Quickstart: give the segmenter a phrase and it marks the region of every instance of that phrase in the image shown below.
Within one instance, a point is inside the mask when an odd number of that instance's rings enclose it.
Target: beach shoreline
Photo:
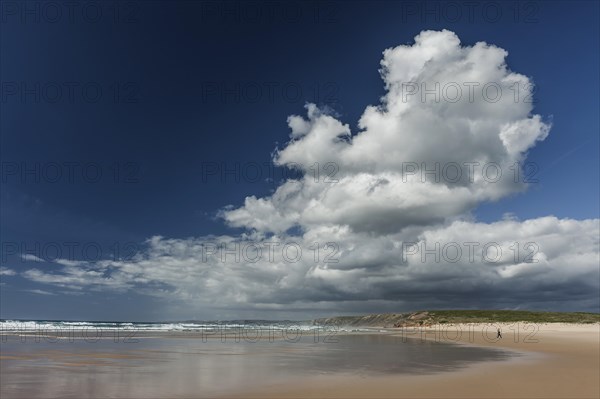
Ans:
[[[600,397],[600,324],[540,323],[517,322],[513,323],[485,323],[441,324],[397,328],[375,327],[340,329],[338,339],[350,335],[371,337],[389,348],[390,353],[406,353],[392,348],[407,343],[425,356],[436,343],[497,350],[500,357],[459,363],[454,368],[441,367],[444,357],[435,357],[417,372],[397,372],[384,367],[400,364],[388,356],[384,364],[381,355],[371,356],[379,371],[332,367],[313,369],[315,363],[308,360],[300,374],[283,379],[267,373],[264,378],[249,385],[237,384],[237,388],[211,391],[198,391],[185,384],[178,387],[177,397],[276,398],[594,398]],[[3,337],[3,343],[23,340],[30,352],[17,355],[4,351],[0,355],[2,361],[36,362],[40,360],[53,365],[50,369],[38,369],[39,372],[56,372],[57,368],[87,368],[88,372],[105,370],[122,371],[137,363],[148,365],[165,360],[160,353],[171,353],[169,341],[196,350],[198,354],[190,353],[186,359],[205,363],[190,363],[186,370],[193,372],[199,365],[203,373],[218,372],[206,357],[215,350],[226,352],[235,347],[234,352],[224,354],[253,358],[265,355],[280,356],[299,347],[286,345],[281,338],[274,340],[273,348],[265,338],[260,346],[245,346],[256,353],[244,353],[244,345],[233,345],[240,336],[231,331],[226,336],[195,331],[147,331],[136,334],[142,350],[135,350],[139,345],[128,345],[121,339],[131,334],[120,334],[121,341],[115,341],[115,331],[105,330],[103,338],[94,343],[93,337],[88,343],[81,337],[85,330],[75,331],[75,336],[81,336],[72,341],[69,334],[58,340],[59,346],[43,344],[44,340],[51,343],[56,337],[29,332]],[[100,375],[95,378],[95,394],[108,393],[124,398],[145,392],[136,390],[123,391],[115,387],[99,388],[102,380]],[[14,397],[37,397],[36,392],[3,386],[2,392],[18,394]],[[61,392],[59,386],[49,385],[46,393]],[[332,366],[345,359],[337,357],[329,360]],[[304,331],[310,341],[315,338],[314,331]],[[167,345],[166,352],[159,350],[161,343]],[[502,333],[502,340],[496,337],[498,327]],[[338,353],[344,346],[330,347]],[[418,363],[426,360],[417,355]]]
[[[423,375],[390,375],[361,378],[354,376],[321,376],[293,385],[274,385],[257,391],[241,393],[237,398],[442,398],[600,398],[600,324],[581,324],[553,323],[537,324],[539,330],[532,336],[532,331],[516,334],[510,328],[519,323],[483,323],[467,326],[476,331],[471,342],[471,334],[452,341],[457,344],[490,347],[517,352],[521,355],[507,360],[475,363],[459,370]],[[457,332],[466,330],[465,326],[435,325],[418,329],[417,338],[413,330],[410,336],[404,332],[409,339],[437,339],[434,331]],[[502,340],[486,339],[482,332],[488,329],[488,338],[492,337],[492,326],[501,328],[503,335]]]

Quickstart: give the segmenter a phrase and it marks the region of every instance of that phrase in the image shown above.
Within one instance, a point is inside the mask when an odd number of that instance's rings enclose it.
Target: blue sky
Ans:
[[[346,299],[347,290],[334,284],[315,287],[336,293],[329,297],[295,296],[291,299],[262,298],[256,307],[257,297],[245,291],[237,301],[208,300],[201,292],[174,298],[186,289],[157,280],[144,290],[165,289],[165,295],[150,295],[137,286],[104,288],[84,283],[76,289],[25,272],[34,268],[50,275],[65,272],[55,258],[89,262],[127,257],[148,251],[148,238],[155,236],[178,240],[215,235],[250,234],[253,226],[222,217],[224,207],[240,208],[247,196],[269,197],[287,174],[285,167],[271,167],[275,148],[284,149],[289,139],[288,115],[306,115],[305,103],[313,103],[358,133],[358,121],[368,105],[378,104],[386,92],[379,69],[384,49],[411,44],[421,31],[446,29],[455,33],[464,47],[484,41],[507,51],[508,68],[529,78],[535,85],[533,113],[552,126],[548,137],[529,148],[526,160],[539,168],[526,191],[516,190],[470,204],[468,209],[444,220],[449,224],[455,217],[490,224],[510,215],[521,221],[553,216],[560,220],[593,220],[581,235],[591,238],[597,261],[599,202],[599,11],[598,2],[484,2],[471,11],[466,2],[458,2],[460,17],[454,18],[446,3],[429,2],[426,11],[416,2],[254,3],[255,9],[241,3],[149,2],[133,2],[117,11],[105,8],[97,21],[77,8],[70,20],[65,8],[59,19],[40,8],[37,18],[18,8],[2,8],[0,31],[0,73],[2,92],[0,116],[2,173],[1,200],[2,267],[9,271],[2,276],[0,318],[139,320],[159,320],[184,318],[301,317],[339,312],[416,309],[428,306],[471,307],[461,296],[442,302],[427,299],[433,294],[422,288],[406,294],[371,287],[361,296]],[[552,309],[566,295],[574,298],[564,309],[598,311],[597,291],[588,287],[585,298],[577,298],[578,284],[566,278],[544,287],[539,298],[556,296],[547,302],[526,297],[486,306]],[[274,179],[244,179],[240,172],[218,177],[211,168],[230,168],[251,163],[261,165],[261,178],[274,170]],[[315,227],[298,223],[296,235]],[[244,280],[231,277],[233,293]],[[113,265],[102,271],[107,277],[121,266]],[[538,283],[536,273],[523,278]]]

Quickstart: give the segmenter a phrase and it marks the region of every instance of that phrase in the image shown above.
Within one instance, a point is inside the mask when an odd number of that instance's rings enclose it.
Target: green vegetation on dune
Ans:
[[[441,311],[429,311],[428,313],[439,322],[445,320],[450,323],[473,322],[515,322],[519,321],[549,323],[555,322],[562,323],[591,323],[600,322],[600,313],[570,312],[545,312],[523,311],[501,310],[443,310]]]
[[[546,323],[600,323],[600,313],[572,312],[546,312],[499,310],[431,310],[406,313],[384,314],[375,314],[363,316],[343,316],[317,319],[313,320],[313,324],[323,325],[352,326],[392,327],[439,324],[478,323],[517,322]]]

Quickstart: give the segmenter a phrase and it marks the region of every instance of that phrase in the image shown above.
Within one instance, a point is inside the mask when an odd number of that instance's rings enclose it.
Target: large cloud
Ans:
[[[527,184],[515,173],[530,148],[547,137],[550,127],[534,114],[529,99],[532,89],[529,78],[510,71],[505,64],[506,51],[484,43],[463,47],[455,33],[426,31],[415,37],[415,44],[385,50],[381,64],[386,93],[379,106],[367,106],[359,122],[360,131],[353,134],[348,125],[309,103],[306,117],[290,116],[291,141],[274,155],[276,165],[304,170],[304,177],[284,182],[267,198],[247,197],[242,207],[226,207],[219,213],[229,225],[246,229],[242,235],[180,239],[153,237],[147,241],[147,249],[127,261],[61,262],[62,269],[52,274],[32,268],[23,275],[34,281],[68,288],[126,291],[134,289],[148,295],[186,301],[188,306],[242,309],[297,310],[311,308],[335,311],[375,311],[438,307],[518,307],[598,310],[599,221],[546,217],[522,222],[508,219],[489,224],[473,221],[468,212],[483,201],[495,200],[526,189]],[[295,259],[299,247],[303,257]],[[437,169],[437,174],[423,172]]]
[[[247,197],[244,207],[223,212],[223,216],[232,226],[278,232],[297,226],[308,228],[325,224],[350,226],[354,230],[388,234],[414,224],[428,225],[463,213],[482,201],[493,200],[524,189],[523,177],[516,174],[527,150],[547,136],[550,127],[537,115],[531,115],[532,107],[530,100],[532,86],[527,77],[508,70],[505,63],[506,51],[484,43],[462,48],[455,33],[426,31],[417,36],[413,46],[401,46],[385,51],[381,71],[387,91],[380,106],[368,106],[359,121],[361,131],[353,136],[348,126],[310,104],[307,117],[293,116],[288,119],[292,139],[275,157],[276,164],[301,168],[306,172],[305,179],[285,182],[270,198]],[[338,182],[328,184],[326,178],[333,173]],[[320,170],[320,179],[315,179],[315,163]]]
[[[380,311],[382,306],[392,309],[421,307],[425,304],[438,307],[525,307],[544,308],[551,301],[557,308],[596,309],[599,285],[598,270],[599,257],[598,220],[581,221],[546,217],[526,221],[504,220],[489,224],[459,220],[443,226],[381,236],[353,232],[349,227],[321,227],[301,236],[251,236],[233,237],[229,236],[176,239],[154,237],[147,242],[148,249],[127,261],[107,261],[63,267],[60,273],[46,273],[34,268],[24,275],[32,280],[72,289],[113,290],[122,291],[135,289],[142,293],[168,299],[183,300],[200,308],[220,306],[267,309],[303,309],[310,303],[331,306],[332,311],[340,304],[354,303],[353,310]],[[314,242],[321,243],[319,262],[315,261]],[[328,242],[336,243],[326,251],[323,246]],[[295,255],[298,247],[302,249],[302,257]],[[324,263],[326,255],[332,262]]]

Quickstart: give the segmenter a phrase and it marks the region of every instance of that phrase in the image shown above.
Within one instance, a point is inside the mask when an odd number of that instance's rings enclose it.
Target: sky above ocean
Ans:
[[[0,7],[0,145],[1,167],[0,214],[0,318],[81,320],[304,319],[327,315],[443,308],[478,308],[599,311],[599,3],[591,1],[445,2],[235,2],[145,1],[66,4],[4,1]]]

